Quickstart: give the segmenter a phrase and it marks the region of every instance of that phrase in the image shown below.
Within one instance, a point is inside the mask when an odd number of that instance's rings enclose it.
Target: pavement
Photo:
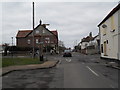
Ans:
[[[28,70],[41,69],[46,69],[51,68],[55,66],[56,66],[56,64],[60,61],[56,60],[57,61],[53,60],[55,61],[47,61],[42,64],[36,64],[24,65],[14,66],[10,66],[2,68],[2,74],[1,72],[2,76],[3,76],[11,72],[15,71],[24,70]]]

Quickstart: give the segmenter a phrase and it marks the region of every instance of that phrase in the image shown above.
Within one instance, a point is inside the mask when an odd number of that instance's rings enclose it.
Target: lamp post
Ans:
[[[13,57],[13,37],[11,37],[12,41],[12,50],[11,55],[12,53],[12,59]]]
[[[35,58],[35,51],[34,47],[35,49],[34,40],[34,1],[33,4],[33,35],[32,33],[33,39],[33,58]]]

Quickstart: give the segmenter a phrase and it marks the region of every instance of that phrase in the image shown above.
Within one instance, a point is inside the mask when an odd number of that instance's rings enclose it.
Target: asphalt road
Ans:
[[[51,60],[60,60],[60,61],[56,67],[49,69],[39,69],[35,70],[19,71],[15,71],[6,75],[2,77],[3,83],[2,83],[3,88],[113,88],[113,90],[118,87],[118,71],[119,70],[108,67],[105,66],[105,61],[99,59],[99,55],[85,55],[77,53],[73,53],[73,57],[62,57],[62,55],[54,56],[55,55],[46,57],[49,58]],[[99,63],[96,61],[100,61]]]

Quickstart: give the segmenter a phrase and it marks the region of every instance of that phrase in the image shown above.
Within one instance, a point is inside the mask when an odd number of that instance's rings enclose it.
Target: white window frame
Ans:
[[[40,43],[39,42],[39,39],[36,39],[36,44]]]
[[[44,35],[45,31],[43,28],[43,33]]]
[[[30,38],[29,40],[28,38],[27,43],[30,44],[31,42]]]
[[[36,30],[36,34],[39,34],[41,32],[38,30]]]
[[[50,38],[48,37],[44,38],[47,40],[50,40]]]

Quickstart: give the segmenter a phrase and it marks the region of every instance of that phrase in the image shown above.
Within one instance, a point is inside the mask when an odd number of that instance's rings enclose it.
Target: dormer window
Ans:
[[[111,31],[113,31],[114,33],[115,29],[115,25],[114,16],[111,16]]]
[[[39,34],[39,30],[36,30],[36,34]]]
[[[43,30],[43,33],[45,33],[45,30]]]

